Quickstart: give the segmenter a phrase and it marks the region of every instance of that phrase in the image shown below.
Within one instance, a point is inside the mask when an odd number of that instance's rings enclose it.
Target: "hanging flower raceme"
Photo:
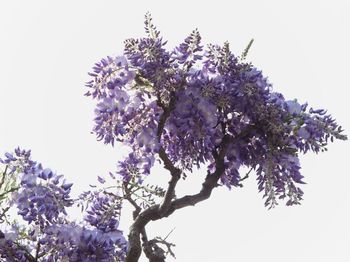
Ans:
[[[300,173],[300,167],[299,160],[296,156],[286,155],[273,155],[269,154],[262,164],[261,163],[257,170],[259,190],[264,192],[264,196],[266,197],[265,206],[273,207],[278,203],[277,200],[282,199],[288,198],[286,205],[291,205],[300,204],[300,200],[302,200],[303,192],[296,184],[304,184],[303,177]]]
[[[122,198],[114,194],[109,194],[101,192],[97,192],[93,194],[93,199],[89,201],[92,202],[89,209],[87,210],[87,214],[84,219],[87,222],[92,226],[104,232],[109,232],[116,231],[119,224],[119,220],[121,205]]]
[[[179,163],[183,168],[191,170],[193,164],[199,165],[207,161],[211,154],[211,152],[215,147],[215,143],[218,138],[217,126],[218,120],[216,107],[200,95],[200,87],[192,86],[194,87],[189,87],[179,93],[176,105],[166,124],[162,142],[167,151],[171,160],[175,163]]]
[[[94,78],[85,84],[91,89],[84,95],[91,96],[95,99],[100,99],[108,97],[114,97],[115,90],[119,90],[129,83],[133,80],[135,76],[135,72],[129,66],[126,58],[122,56],[118,56],[113,58],[108,56],[107,58],[104,58],[93,67],[93,72],[88,74]]]
[[[183,66],[184,69],[187,70],[192,67],[195,63],[203,58],[203,53],[202,55],[203,47],[202,45],[201,47],[201,37],[198,30],[196,29],[197,30],[193,30],[191,34],[177,47],[175,49],[172,53],[172,57],[174,61]]]
[[[124,135],[125,133],[124,127],[119,123],[125,113],[132,113],[133,110],[137,110],[140,104],[140,96],[137,94],[130,96],[127,92],[135,77],[135,72],[129,66],[125,57],[122,56],[113,58],[108,57],[95,64],[95,67],[90,75],[94,78],[85,85],[90,88],[86,95],[98,100],[97,107],[95,111],[96,114],[94,132],[95,132],[99,140],[103,139],[106,144],[110,143],[113,145],[116,137]],[[125,109],[126,105],[129,106],[128,110]]]
[[[123,161],[119,161],[117,168],[117,172],[116,173],[121,177],[124,182],[128,182],[137,183],[141,184],[143,181],[145,176],[149,175],[150,174],[150,170],[154,163],[155,159],[153,156],[149,156],[141,157],[137,155],[133,152],[128,155]]]

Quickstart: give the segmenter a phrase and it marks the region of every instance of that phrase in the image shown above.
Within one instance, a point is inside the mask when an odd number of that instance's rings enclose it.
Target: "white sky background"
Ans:
[[[32,150],[34,159],[64,175],[74,183],[75,192],[86,190],[89,183],[95,183],[97,175],[103,175],[114,168],[124,149],[102,145],[91,134],[94,104],[82,94],[86,91],[83,83],[89,79],[87,73],[96,61],[108,55],[121,54],[123,50],[123,42],[127,37],[143,37],[143,15],[148,11],[152,13],[154,21],[171,48],[180,42],[197,26],[204,42],[221,44],[228,39],[234,52],[239,55],[251,38],[256,39],[248,55],[248,60],[261,69],[274,85],[274,89],[291,99],[296,98],[301,102],[307,102],[315,108],[325,107],[342,125],[350,135],[349,101],[350,21],[350,2],[345,0],[319,1],[162,1],[0,1],[0,154],[19,146]],[[255,178],[251,177],[242,189],[227,190],[223,188],[215,190],[210,200],[195,207],[181,210],[164,221],[152,223],[149,228],[149,236],[159,233],[163,237],[173,228],[177,227],[168,239],[176,243],[177,261],[236,261],[245,262],[256,261],[283,262],[306,261],[350,261],[349,247],[350,241],[350,177],[348,166],[349,142],[337,142],[329,146],[329,152],[318,155],[312,154],[301,157],[302,171],[308,184],[304,186],[305,198],[302,205],[297,207],[286,207],[282,204],[273,210],[267,211],[263,205],[262,195],[258,193]],[[181,181],[179,187],[185,186],[188,193],[196,193],[205,174],[205,170],[195,173],[189,181]],[[155,169],[154,181],[165,181],[169,178],[165,170]],[[131,217],[122,219],[122,226],[127,230]]]

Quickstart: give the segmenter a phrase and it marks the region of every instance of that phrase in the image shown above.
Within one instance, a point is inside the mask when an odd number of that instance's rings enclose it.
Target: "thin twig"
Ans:
[[[166,236],[163,240],[165,241],[169,236],[175,229],[175,226]]]
[[[252,167],[246,174],[245,176],[239,179],[239,182],[242,182],[243,181],[247,179],[248,177],[249,179],[249,175],[254,168]],[[244,186],[240,183],[238,184],[240,185],[238,186],[242,187]]]

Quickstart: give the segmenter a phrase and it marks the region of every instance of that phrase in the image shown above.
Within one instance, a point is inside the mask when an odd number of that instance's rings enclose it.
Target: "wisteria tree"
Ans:
[[[130,154],[118,164],[117,169],[105,177],[97,177],[98,185],[92,187],[74,200],[70,195],[72,184],[59,175],[31,159],[31,152],[18,148],[1,159],[2,167],[0,181],[0,261],[27,261],[31,262],[68,261],[118,261],[137,262],[143,252],[150,262],[161,262],[166,260],[167,255],[174,255],[171,244],[164,238],[147,236],[146,225],[169,216],[178,210],[208,199],[216,187],[232,189],[240,187],[251,172],[256,174],[258,189],[265,198],[265,206],[272,209],[279,201],[284,201],[288,206],[300,204],[304,193],[298,186],[304,183],[298,157],[300,153],[325,151],[328,142],[335,139],[346,140],[343,130],[325,110],[312,108],[295,100],[286,100],[283,95],[272,90],[272,86],[262,72],[245,60],[252,41],[240,56],[236,56],[230,51],[229,44],[202,46],[200,34],[196,29],[178,46],[169,51],[165,48],[166,44],[147,13],[145,20],[146,38],[125,40],[124,55],[104,58],[93,67],[86,95],[97,102],[93,131],[99,140],[112,147],[121,143],[130,147]],[[177,183],[191,174],[194,168],[206,169],[201,189],[191,195],[180,196],[176,194]],[[146,183],[145,178],[150,175],[156,160],[164,166],[164,175],[170,178],[166,188]],[[118,228],[122,207],[127,203],[134,208],[132,221],[127,238]],[[78,205],[85,214],[83,221],[77,221],[67,215],[67,209]],[[241,175],[242,167],[250,171]],[[113,185],[106,183],[107,178]]]

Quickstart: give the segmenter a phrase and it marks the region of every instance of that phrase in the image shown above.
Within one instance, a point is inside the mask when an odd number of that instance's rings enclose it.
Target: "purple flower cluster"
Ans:
[[[103,140],[107,144],[113,144],[117,141],[130,145],[133,151],[132,157],[129,156],[125,161],[124,166],[128,166],[128,161],[136,161],[141,169],[143,174],[148,174],[154,162],[154,155],[159,151],[159,140],[157,136],[157,127],[160,116],[163,110],[158,105],[154,95],[155,93],[152,87],[152,82],[159,82],[161,77],[157,75],[163,66],[163,61],[154,62],[158,59],[156,54],[163,52],[161,46],[163,45],[160,41],[153,38],[148,38],[147,43],[143,42],[138,43],[135,39],[134,47],[129,47],[135,52],[131,55],[126,51],[124,56],[113,58],[109,57],[97,63],[90,74],[94,79],[88,82],[87,85],[91,90],[86,95],[91,96],[98,101],[95,112],[96,114],[94,132],[99,140]],[[157,35],[148,23],[149,35]],[[120,173],[123,174],[123,169],[127,167],[121,167]],[[152,55],[144,53],[147,49]],[[148,75],[147,82],[143,75]],[[143,86],[140,88],[134,88],[139,85]],[[164,58],[164,53],[159,56]],[[159,68],[153,68],[157,64]],[[132,39],[130,43],[125,45],[131,45]],[[142,64],[142,74],[140,70]]]
[[[128,155],[123,161],[119,161],[118,166],[117,174],[121,177],[124,182],[142,183],[145,175],[147,175],[146,176],[150,174],[150,170],[154,163],[155,159],[153,156],[149,156],[139,157],[133,152]]]
[[[130,69],[125,58],[123,57],[108,57],[103,59],[98,63],[96,63],[93,69],[93,73],[89,73],[94,79],[90,81],[85,85],[92,90],[86,93],[87,96],[91,96],[99,101],[98,105],[95,111],[96,114],[94,131],[100,141],[102,138],[107,145],[109,143],[114,144],[114,138],[125,133],[124,128],[118,123],[122,121],[125,114],[138,108],[139,104],[138,98],[136,95],[133,105],[131,105],[130,96],[122,87],[131,83],[135,75],[134,71]],[[129,109],[125,110],[126,105],[129,105]]]
[[[303,177],[300,173],[300,167],[299,160],[296,156],[286,155],[280,155],[276,156],[268,156],[263,165],[262,163],[257,170],[257,175],[259,190],[264,192],[264,197],[266,197],[265,204],[266,206],[273,207],[277,204],[277,199],[288,199],[286,203],[287,205],[291,205],[300,204],[300,200],[302,200],[303,192],[300,188],[296,186],[296,183],[300,184],[304,184],[303,180],[302,182]]]
[[[127,84],[133,79],[135,75],[134,71],[130,70],[127,61],[124,57],[117,57],[113,58],[108,56],[107,58],[104,58],[93,67],[93,72],[89,73],[94,79],[86,83],[86,86],[93,90],[87,91],[86,95],[95,98],[101,99],[106,97],[113,96],[113,90],[119,87],[119,89],[123,86]]]
[[[54,223],[55,221],[62,212],[66,216],[65,208],[71,206],[73,203],[69,195],[71,189],[72,183],[66,183],[62,175],[56,175],[53,171],[48,168],[44,169],[41,164],[35,162],[30,159],[30,151],[21,150],[17,148],[14,154],[6,153],[5,158],[2,162],[8,165],[12,172],[18,171],[19,188],[18,191],[14,192],[12,199],[17,206],[19,215],[30,224],[33,221],[41,226]]]
[[[109,194],[101,192],[95,192],[92,196],[91,202],[90,209],[86,211],[88,213],[85,217],[85,221],[89,223],[92,226],[104,232],[109,232],[117,230],[119,224],[119,220],[121,205],[121,198],[116,195],[111,193]]]
[[[167,152],[174,163],[179,163],[184,169],[192,170],[192,166],[195,164],[199,167],[200,163],[204,163],[211,158],[211,151],[216,146],[216,142],[221,140],[220,133],[217,127],[218,119],[218,115],[216,106],[201,95],[201,86],[197,86],[194,82],[193,86],[189,87],[184,90],[179,91],[176,105],[165,126],[161,142],[167,150]]]
[[[272,91],[272,86],[260,70],[238,58],[230,50],[229,44],[220,45],[210,45],[205,50],[201,44],[201,37],[196,30],[172,51],[167,51],[163,40],[153,24],[150,16],[146,15],[145,25],[147,37],[139,39],[129,39],[125,41],[123,69],[133,71],[133,79],[129,78],[120,85],[112,85],[109,95],[104,95],[102,101],[97,106],[98,118],[98,136],[107,138],[104,142],[110,142],[115,138],[130,146],[133,151],[125,160],[119,163],[119,173],[126,182],[133,177],[142,182],[142,174],[147,175],[154,161],[158,156],[159,148],[163,148],[171,161],[180,169],[192,171],[193,166],[208,165],[212,173],[215,168],[213,154],[221,143],[224,136],[231,136],[225,158],[225,170],[220,181],[228,187],[241,186],[241,177],[238,169],[243,166],[254,169],[257,173],[259,190],[264,191],[267,205],[274,205],[276,196],[282,199],[288,197],[287,205],[298,204],[302,197],[302,191],[294,184],[302,182],[299,170],[298,153],[305,153],[310,150],[317,152],[325,150],[329,140],[346,139],[341,128],[330,115],[323,110],[308,109],[308,104],[300,104],[295,100],[287,100],[280,94]],[[99,89],[101,82],[94,80],[90,86],[95,90]],[[114,73],[106,74],[103,79],[114,78]],[[167,113],[166,120],[162,118]]]
[[[27,259],[25,255],[26,254],[25,251],[20,249],[13,241],[7,240],[1,240],[0,238],[0,258],[5,260],[0,260],[3,261],[8,261],[25,262],[29,262],[31,261]],[[11,250],[11,256],[8,255],[8,250]]]
[[[117,261],[123,261],[125,256],[127,245],[121,231],[116,231],[104,232],[98,229],[94,228],[91,229],[71,223],[72,224],[56,224],[47,229],[46,237],[41,240],[41,242],[49,252],[49,248],[54,248],[55,252],[50,252],[45,261],[49,262],[66,260],[74,262],[85,261],[89,262],[102,261],[106,262]]]
[[[197,30],[193,30],[191,34],[176,48],[172,54],[173,59],[179,63],[177,64],[183,65],[184,68],[187,69],[191,68],[195,63],[203,58],[204,57],[200,54],[203,50],[203,46],[200,45],[201,39],[201,37],[198,30],[196,29]]]
[[[0,261],[12,261],[25,262],[29,262],[25,255],[25,249],[22,249],[20,246],[16,245],[15,240],[17,236],[16,234],[12,233],[3,233],[0,229],[0,259],[5,259]]]
[[[17,148],[14,153],[6,153],[1,163],[6,165],[7,172],[1,175],[6,176],[14,176],[16,179],[14,184],[19,186],[12,189],[7,196],[9,203],[18,210],[18,214],[28,223],[24,227],[17,223],[12,222],[9,226],[5,227],[5,231],[0,231],[0,257],[6,261],[39,261],[43,262],[66,261],[124,261],[127,247],[127,243],[122,233],[118,228],[121,204],[121,198],[114,194],[105,192],[99,192],[91,193],[91,202],[84,221],[80,225],[69,221],[66,209],[74,204],[69,195],[72,185],[66,182],[62,175],[57,175],[51,170],[32,160],[30,152]],[[3,183],[1,182],[0,190]]]
[[[153,24],[150,14],[146,14],[145,19],[145,30],[148,36],[149,37],[138,39],[127,39],[125,42],[125,49],[124,53],[130,63],[137,71],[139,80],[142,79],[146,79],[156,87],[161,86],[166,89],[171,87],[169,86],[172,74],[171,70],[171,54],[163,47],[167,44],[162,39],[159,32]]]

